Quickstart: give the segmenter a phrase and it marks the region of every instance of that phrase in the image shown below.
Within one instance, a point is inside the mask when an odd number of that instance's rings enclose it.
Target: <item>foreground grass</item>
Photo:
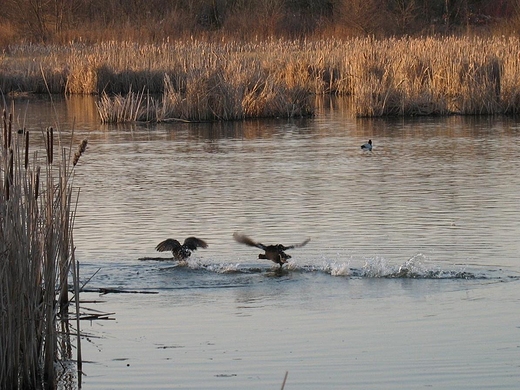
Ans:
[[[73,199],[72,180],[73,170],[86,145],[85,140],[74,156],[65,148],[60,151],[59,135],[50,128],[45,132],[46,156],[39,156],[37,152],[32,152],[29,131],[19,135],[12,127],[11,116],[4,111],[0,137],[0,326],[0,389],[55,389],[58,381],[56,363],[72,359],[71,328],[70,330],[68,275],[73,274],[74,291],[79,292],[72,235],[73,215]],[[76,345],[78,370],[81,366],[79,338]],[[75,312],[77,317],[79,308],[77,292],[73,298],[76,303]]]
[[[226,120],[253,117],[310,115],[313,111],[306,98],[313,94],[352,95],[354,102],[354,114],[358,116],[475,114],[517,114],[520,110],[520,40],[516,38],[445,37],[435,38],[369,39],[302,41],[272,40],[252,43],[191,41],[167,42],[157,45],[111,42],[89,45],[72,44],[67,46],[15,46],[1,58],[0,85],[3,91],[24,91],[41,92],[47,89],[54,93],[85,94],[101,94],[99,109],[103,122],[135,120]]]

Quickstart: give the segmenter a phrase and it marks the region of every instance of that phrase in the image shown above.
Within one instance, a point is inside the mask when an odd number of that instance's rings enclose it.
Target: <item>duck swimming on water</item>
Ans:
[[[266,245],[256,242],[247,236],[238,233],[234,233],[233,236],[236,241],[245,245],[260,248],[266,252],[259,254],[258,259],[267,259],[272,261],[280,265],[281,269],[283,266],[291,256],[285,253],[285,250],[302,247],[307,244],[311,240],[309,238],[302,242],[303,243],[287,246],[281,244],[271,245]]]
[[[187,237],[182,245],[175,239],[167,239],[163,241],[157,245],[156,250],[160,252],[171,251],[174,258],[175,259],[180,261],[185,260],[190,256],[192,251],[196,250],[198,248],[206,248],[208,247],[207,243],[203,240],[195,237]]]
[[[365,151],[372,151],[372,140],[369,140],[368,142],[362,145],[361,144],[361,149]]]

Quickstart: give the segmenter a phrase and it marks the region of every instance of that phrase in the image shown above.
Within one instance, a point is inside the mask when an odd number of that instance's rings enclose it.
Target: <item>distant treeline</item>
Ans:
[[[281,0],[53,0],[3,0],[0,15],[0,46],[21,42],[62,43],[73,41],[94,42],[110,40],[128,40],[144,42],[155,42],[192,36],[213,39],[263,39],[269,37],[289,38],[316,37],[345,37],[371,35],[378,37],[406,35],[422,35],[483,32],[514,34],[520,31],[520,2],[515,0]]]

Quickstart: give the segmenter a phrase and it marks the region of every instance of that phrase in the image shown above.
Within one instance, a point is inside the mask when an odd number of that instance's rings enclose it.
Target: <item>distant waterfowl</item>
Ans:
[[[372,151],[372,140],[369,140],[368,142],[362,145],[361,144],[361,149],[365,151]]]
[[[259,254],[258,258],[270,260],[277,264],[279,264],[281,268],[287,261],[291,256],[285,253],[285,250],[302,247],[307,244],[311,240],[309,238],[302,242],[303,243],[287,246],[281,244],[271,245],[264,245],[260,243],[256,242],[247,236],[238,233],[234,233],[233,236],[236,241],[245,245],[260,248],[266,252]]]
[[[196,250],[198,248],[206,248],[208,247],[207,243],[203,240],[195,237],[189,237],[185,239],[183,244],[181,246],[180,242],[174,239],[167,239],[163,241],[157,245],[156,250],[160,252],[171,251],[174,258],[175,259],[180,261],[185,260],[190,256],[192,251]]]

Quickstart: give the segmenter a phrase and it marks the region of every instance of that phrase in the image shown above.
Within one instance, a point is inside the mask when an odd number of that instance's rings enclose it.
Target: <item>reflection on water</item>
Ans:
[[[309,246],[293,253],[303,264],[346,259],[359,263],[367,257],[379,256],[400,263],[417,253],[424,253],[437,262],[506,266],[516,266],[519,224],[516,210],[519,196],[518,157],[517,124],[506,120],[466,118],[452,118],[399,121],[358,120],[326,111],[313,120],[290,121],[252,121],[227,124],[178,124],[139,126],[123,129],[93,129],[88,132],[89,151],[76,176],[76,183],[83,189],[76,221],[78,251],[88,258],[135,258],[154,255],[155,244],[165,238],[182,238],[193,233],[207,239],[211,248],[196,254],[209,261],[250,261],[258,254],[253,250],[239,246],[230,238],[234,231],[242,231],[269,243],[299,241],[308,236],[313,237]],[[374,152],[363,153],[359,146],[369,138],[374,139]]]
[[[16,102],[17,116],[33,131],[53,124],[62,130],[62,138],[89,139],[88,149],[76,169],[74,181],[81,191],[75,223],[76,256],[82,264],[84,277],[95,274],[88,287],[115,287],[158,292],[150,296],[105,296],[108,312],[117,311],[118,325],[102,325],[113,333],[97,347],[104,353],[88,359],[106,362],[103,367],[86,367],[94,375],[84,381],[87,388],[170,388],[175,384],[184,388],[279,388],[284,372],[289,369],[288,383],[295,388],[417,388],[427,386],[446,388],[513,387],[518,380],[518,325],[515,313],[520,297],[518,291],[520,218],[520,124],[515,118],[465,117],[368,120],[353,119],[344,100],[318,100],[315,119],[186,124],[182,123],[111,126],[98,124],[93,97],[63,99],[51,109],[48,101]],[[308,236],[313,240],[305,247],[291,250],[292,260],[280,273],[271,262],[258,260],[259,250],[237,244],[231,236],[237,230],[267,244],[300,242]],[[187,264],[177,264],[153,249],[164,238],[183,239],[190,234],[207,240],[209,248],[195,252]],[[371,138],[374,142],[373,152],[363,152],[359,146]],[[134,370],[117,363],[123,356]],[[155,376],[153,382],[143,382],[150,372]],[[153,334],[142,335],[142,329],[153,329]],[[157,350],[157,345],[181,346]]]

